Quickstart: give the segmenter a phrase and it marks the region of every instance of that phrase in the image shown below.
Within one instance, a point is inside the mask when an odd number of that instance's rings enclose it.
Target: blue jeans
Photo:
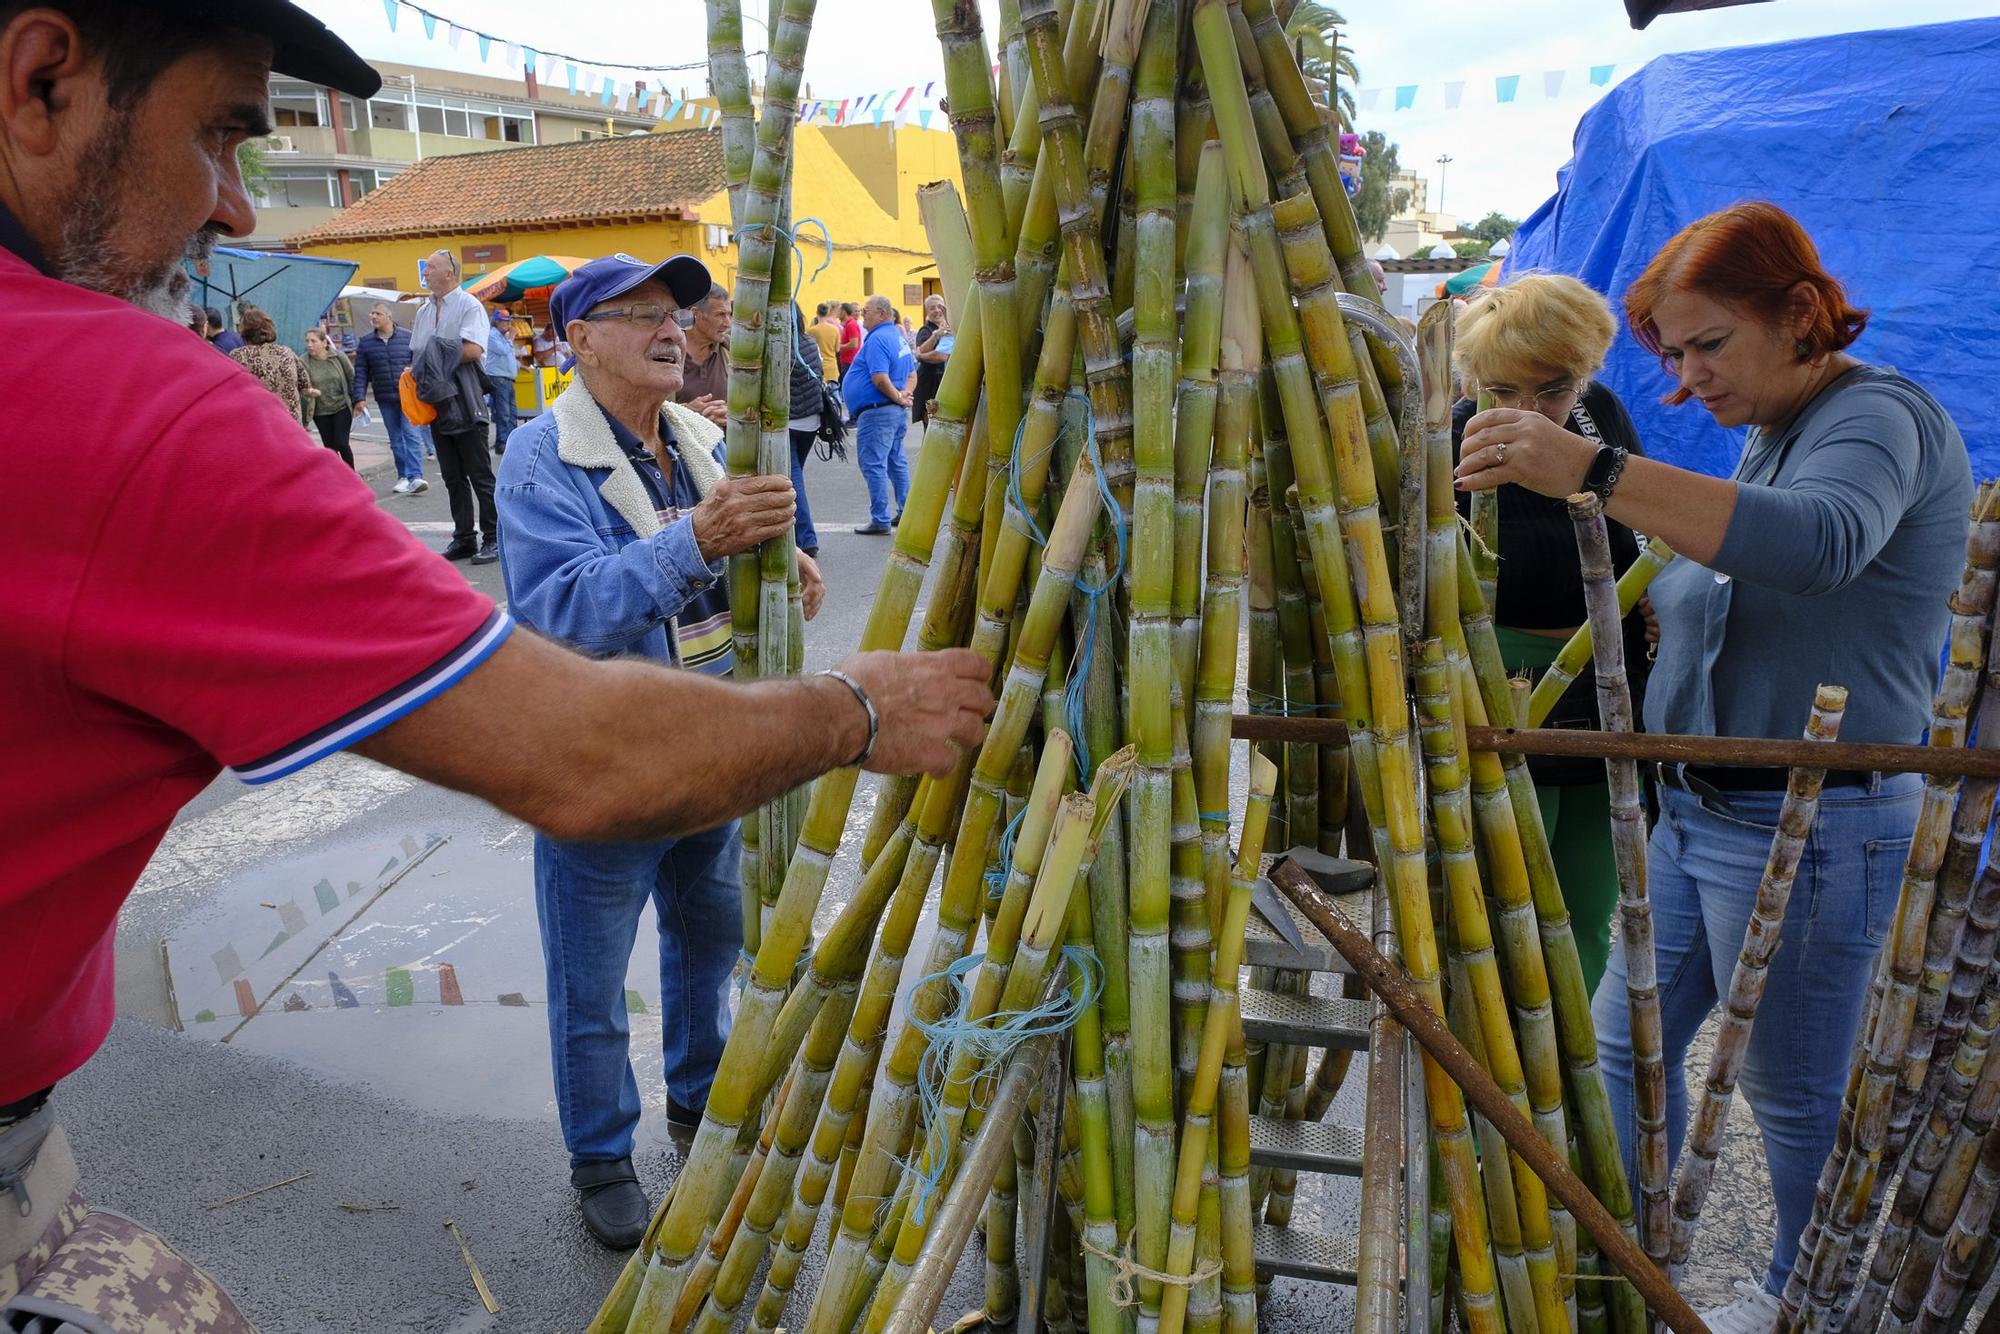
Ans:
[[[812,453],[817,436],[815,431],[791,430],[789,434],[792,454],[791,476],[796,498],[795,529],[795,546],[809,553],[817,550],[819,542],[810,509],[804,476],[805,465]]]
[[[1780,1293],[1793,1267],[1799,1235],[1809,1221],[1818,1177],[1831,1150],[1867,989],[1892,918],[1921,797],[1921,780],[1913,774],[1877,780],[1873,787],[1828,788],[1799,866],[1749,1044],[1740,1086],[1761,1134],[1778,1213],[1777,1233],[1765,1287]],[[1725,803],[1662,786],[1660,819],[1649,840],[1648,871],[1663,1031],[1670,1163],[1677,1159],[1689,1120],[1684,1061],[1692,1038],[1728,988],[1753,907],[1784,795],[1779,792],[1730,792]],[[1635,1189],[1632,1061],[1624,944],[1620,939],[1594,997],[1593,1016],[1612,1108]]]
[[[537,834],[535,842],[536,900],[547,972],[549,1026],[557,1109],[572,1165],[623,1158],[631,1153],[642,1104],[630,1062],[625,980],[641,910],[650,897],[658,915],[665,1084],[673,1100],[696,1110],[704,1106],[731,1023],[726,996],[741,947],[740,852],[738,824],[732,823],[677,840],[624,843],[558,842]]]
[[[399,478],[404,479],[417,479],[423,476],[422,460],[424,455],[424,444],[417,434],[418,429],[407,422],[398,400],[378,398],[374,401],[385,428]]]
[[[517,425],[517,411],[513,378],[488,375],[489,392],[487,396],[493,415],[492,432],[495,452],[503,452],[509,437]]]
[[[858,415],[856,425],[858,462],[869,492],[871,525],[887,527],[900,512],[906,500],[909,486],[907,464],[903,446],[908,423],[907,411],[893,403],[863,409]],[[892,486],[894,509],[890,505]]]

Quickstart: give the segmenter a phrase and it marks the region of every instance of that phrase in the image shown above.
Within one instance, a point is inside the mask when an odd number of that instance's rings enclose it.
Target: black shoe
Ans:
[[[465,560],[474,557],[479,551],[478,545],[472,538],[456,538],[440,553],[444,558],[451,561]]]
[[[903,517],[903,513],[900,509],[890,523],[891,529],[899,527]]]
[[[701,1129],[701,1108],[684,1106],[672,1093],[667,1094],[667,1138],[674,1142],[674,1147],[685,1153],[694,1142],[695,1132]]]
[[[482,565],[494,563],[500,558],[496,540],[488,539],[479,545],[476,553],[471,558],[470,563],[474,565]]]
[[[888,535],[892,532],[892,528],[885,525],[872,523],[854,530],[857,535]]]
[[[650,1221],[651,1208],[628,1156],[620,1159],[585,1163],[572,1169],[572,1184],[580,1193],[580,1208],[586,1228],[602,1245],[615,1250],[631,1250],[642,1240]]]
[[[799,549],[808,557],[813,559],[817,559],[819,549],[816,545],[812,547],[803,547]]]

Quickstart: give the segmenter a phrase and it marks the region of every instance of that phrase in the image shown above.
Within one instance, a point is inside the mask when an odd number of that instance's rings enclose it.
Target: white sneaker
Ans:
[[[1779,1299],[1759,1286],[1739,1280],[1734,1286],[1739,1295],[1736,1300],[1701,1314],[1712,1334],[1768,1334],[1773,1327],[1780,1308]]]
[[[421,493],[426,491],[430,488],[427,480],[420,476],[411,480],[411,489],[412,493]]]
[[[392,487],[392,491],[397,494],[406,495],[411,494],[415,488],[412,479],[402,478]]]

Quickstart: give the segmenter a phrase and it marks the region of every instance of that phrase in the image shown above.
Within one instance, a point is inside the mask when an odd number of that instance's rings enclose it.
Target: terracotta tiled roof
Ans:
[[[325,223],[288,239],[294,246],[431,234],[495,231],[567,222],[691,215],[691,210],[723,189],[724,173],[719,130],[691,130],[433,157],[404,172]]]

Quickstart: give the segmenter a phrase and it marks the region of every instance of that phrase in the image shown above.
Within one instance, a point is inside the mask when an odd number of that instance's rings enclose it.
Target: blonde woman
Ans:
[[[1454,410],[1454,441],[1458,443],[1483,391],[1500,407],[1535,412],[1566,431],[1594,442],[1643,454],[1628,412],[1608,388],[1593,381],[1614,336],[1615,322],[1605,299],[1573,277],[1528,273],[1464,306],[1456,319],[1454,354],[1465,397]],[[1501,650],[1511,671],[1540,676],[1586,617],[1578,552],[1566,503],[1511,484],[1498,487],[1500,531],[1496,621]],[[1530,763],[1589,988],[1595,988],[1608,960],[1610,919],[1617,902],[1618,883],[1610,836],[1609,805],[1603,764],[1596,760],[1536,757]],[[1599,727],[1593,676],[1588,666],[1544,724],[1553,727]],[[1645,613],[1637,611],[1627,621],[1627,661],[1637,709],[1646,674]],[[1635,559],[1639,543],[1630,529],[1613,521],[1608,525],[1615,564],[1621,571]]]
[[[314,328],[306,332],[307,355],[305,365],[310,387],[307,391],[313,421],[325,447],[337,453],[352,469],[355,465],[349,442],[355,407],[359,400],[354,366],[346,354],[334,349],[324,330]]]

